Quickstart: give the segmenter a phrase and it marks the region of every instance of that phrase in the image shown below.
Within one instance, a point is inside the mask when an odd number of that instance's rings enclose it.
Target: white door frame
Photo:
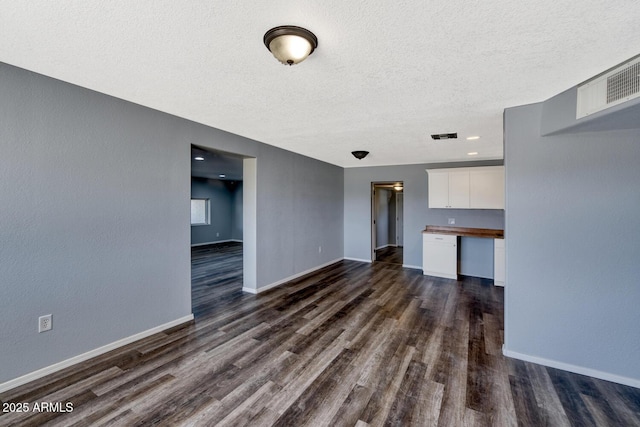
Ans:
[[[371,260],[373,263],[376,259],[376,255],[375,248],[376,250],[377,232],[376,228],[377,208],[375,190],[376,182],[371,182],[371,215],[370,219],[371,231],[371,243],[370,252]]]
[[[404,207],[403,205],[404,201],[403,192],[396,192],[396,219],[395,223],[396,231],[395,233],[396,237],[396,247],[403,247],[404,239],[403,227],[404,223]],[[402,221],[399,219],[402,218]]]
[[[371,232],[371,241],[370,239],[371,247],[371,260],[373,263],[376,259],[376,254],[375,252],[376,248],[377,234],[376,226],[377,210],[377,206],[375,192],[376,187],[381,186],[388,186],[393,185],[398,183],[404,187],[404,182],[401,180],[397,181],[393,181],[371,182],[371,214],[370,218]],[[396,218],[397,218],[397,202],[396,204]],[[395,220],[395,225],[397,228],[397,219]],[[397,240],[397,229],[396,227],[396,242]]]

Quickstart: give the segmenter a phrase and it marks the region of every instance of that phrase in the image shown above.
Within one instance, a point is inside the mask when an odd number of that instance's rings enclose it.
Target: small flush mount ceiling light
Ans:
[[[478,155],[478,152],[468,152],[467,155],[472,156]]]
[[[480,136],[470,136],[465,139],[469,140],[476,140],[480,139]]]
[[[204,158],[200,156],[198,156],[194,158],[195,160],[200,161],[204,161]]]
[[[361,160],[366,157],[369,153],[368,151],[358,150],[356,151],[352,151],[351,153],[356,159]]]
[[[280,26],[271,29],[265,33],[263,40],[265,45],[274,56],[282,63],[286,65],[293,65],[303,61],[317,48],[318,44],[317,37],[310,31],[300,27],[294,26]]]
[[[227,176],[224,174],[219,174],[220,179],[221,178],[225,178]]]

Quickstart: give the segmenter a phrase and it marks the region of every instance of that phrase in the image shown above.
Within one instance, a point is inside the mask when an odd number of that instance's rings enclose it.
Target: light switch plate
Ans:
[[[451,225],[455,225],[455,218],[448,218],[448,224]]]

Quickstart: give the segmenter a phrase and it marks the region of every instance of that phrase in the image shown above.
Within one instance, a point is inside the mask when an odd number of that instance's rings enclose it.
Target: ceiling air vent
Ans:
[[[577,105],[576,120],[630,100],[635,98],[640,97],[640,56],[638,56],[592,79],[578,87],[577,94]]]
[[[431,135],[432,139],[437,140],[453,139],[457,139],[457,133],[445,133],[441,134],[433,134]]]

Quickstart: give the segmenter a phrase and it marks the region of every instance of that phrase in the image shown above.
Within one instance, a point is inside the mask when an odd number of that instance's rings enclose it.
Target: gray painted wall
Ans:
[[[342,168],[305,157],[261,143],[258,153],[257,173],[258,191],[257,246],[258,262],[258,289],[282,279],[343,257],[343,197],[342,190],[344,183]]]
[[[428,178],[425,169],[454,167],[501,165],[503,161],[487,161],[481,162],[430,164],[352,168],[344,169],[344,257],[370,261],[371,235],[370,225],[371,211],[370,191],[372,182],[404,182],[404,265],[422,268],[422,231],[426,225],[447,225],[447,218],[456,218],[456,226],[488,228],[504,228],[504,211],[500,210],[428,209]],[[487,273],[466,270],[463,274],[473,275]]]
[[[191,177],[191,198],[204,198],[210,200],[210,225],[205,225],[191,226],[191,244],[193,245],[237,239],[234,235],[242,234],[242,225],[242,193],[238,188],[238,183],[234,181],[233,184],[229,181]],[[237,223],[239,217],[240,223],[240,229],[238,230]],[[240,192],[240,197],[235,193]],[[240,203],[237,202],[239,197]],[[236,212],[239,207],[240,211]]]
[[[344,177],[342,168],[236,135],[185,120],[187,128],[184,137],[188,143],[257,159],[257,216],[256,220],[257,252],[257,288],[261,288],[326,263],[343,257],[343,199],[342,192]],[[243,180],[243,192],[247,191],[247,182]]]
[[[494,243],[493,239],[483,238],[461,237],[459,264],[458,268],[460,274],[470,276],[493,279],[494,253]]]
[[[177,142],[183,140],[181,120],[135,105],[0,63],[0,201],[0,273],[2,292],[0,304],[0,383],[190,314],[189,205],[190,160],[188,146]],[[53,314],[52,331],[37,333],[37,318],[45,314]]]
[[[640,287],[638,283],[640,275],[640,171],[640,129],[540,137],[543,104],[534,104],[505,110],[506,218],[506,253],[507,261],[505,329],[505,349],[509,351],[628,378],[640,380],[640,328]],[[640,126],[640,120],[636,117],[636,127]]]
[[[0,303],[0,383],[190,314],[190,144],[257,158],[257,285],[261,287],[343,256],[343,171],[338,167],[20,69],[0,63],[0,201],[0,274],[3,294]],[[37,317],[53,313],[53,331],[37,334]]]
[[[389,237],[390,222],[389,221],[389,200],[391,195],[389,191],[381,188],[376,188],[375,198],[377,207],[376,212],[376,249],[388,246],[390,242]]]

